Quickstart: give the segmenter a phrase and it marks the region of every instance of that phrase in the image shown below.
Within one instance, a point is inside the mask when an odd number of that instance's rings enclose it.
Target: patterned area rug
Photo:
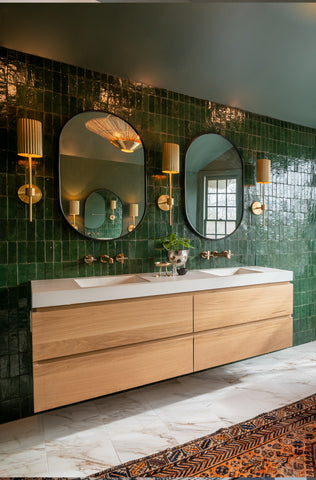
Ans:
[[[258,416],[253,419],[228,428],[221,429],[215,433],[177,447],[165,450],[156,454],[109,469],[88,477],[97,480],[109,478],[144,477],[168,478],[191,477],[316,477],[316,394],[307,398],[289,405]]]

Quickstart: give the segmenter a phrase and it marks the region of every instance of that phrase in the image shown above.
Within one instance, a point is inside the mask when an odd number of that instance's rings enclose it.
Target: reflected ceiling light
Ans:
[[[104,117],[92,119],[86,122],[86,128],[91,131],[110,141],[111,144],[118,148],[123,152],[132,153],[141,147],[142,143],[140,137],[128,123],[115,116],[109,115]]]

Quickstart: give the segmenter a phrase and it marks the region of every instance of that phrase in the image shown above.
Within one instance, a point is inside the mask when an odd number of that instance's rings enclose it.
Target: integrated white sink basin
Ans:
[[[36,280],[31,282],[32,296],[32,307],[37,308],[116,300],[183,293],[198,291],[239,287],[260,284],[287,282],[293,280],[293,273],[290,271],[256,266],[238,266],[240,267],[217,268],[190,270],[185,276],[167,277],[156,277],[154,273],[114,275],[96,277],[43,280]]]
[[[204,270],[199,270],[199,271],[210,274],[216,276],[225,276],[242,275],[246,274],[263,273],[263,271],[257,270],[241,267],[238,267],[234,268],[219,268]]]
[[[153,273],[139,274],[141,278],[149,282],[160,283],[164,283],[187,282],[193,280],[203,280],[208,279],[213,276],[212,268],[204,271],[202,270],[189,270],[186,275],[181,275],[171,276],[173,275],[165,276],[163,273],[161,276],[157,276],[157,272]]]
[[[137,283],[146,282],[146,280],[142,278],[137,275],[119,275],[117,276],[113,276],[93,277],[74,279],[74,280],[81,288],[104,287],[116,286]]]

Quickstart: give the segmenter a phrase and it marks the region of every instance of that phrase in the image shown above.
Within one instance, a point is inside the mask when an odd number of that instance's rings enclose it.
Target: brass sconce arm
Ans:
[[[266,209],[265,200],[265,184],[270,183],[270,179],[271,161],[268,159],[257,159],[257,183],[262,184],[262,193],[263,199],[262,203],[257,201],[253,202],[251,206],[251,210],[254,215],[258,215],[263,214],[263,228],[265,225],[265,213]]]
[[[169,195],[161,195],[158,199],[158,206],[161,210],[165,211],[169,211],[169,225],[172,225],[172,211],[174,204],[173,194],[172,179],[172,174],[179,174],[180,170],[179,163],[180,162],[179,157],[180,150],[178,144],[168,143],[163,144],[162,167],[162,172],[168,174],[169,178]]]
[[[36,158],[40,158],[43,156],[42,137],[42,123],[36,120],[25,118],[19,118],[17,124],[17,153],[19,156],[27,158],[29,183],[20,187],[18,191],[18,195],[21,201],[29,204],[29,220],[31,223],[33,219],[32,212],[32,206],[42,198],[42,191],[35,185],[33,185],[32,172],[32,159]],[[24,163],[20,159],[20,163]]]

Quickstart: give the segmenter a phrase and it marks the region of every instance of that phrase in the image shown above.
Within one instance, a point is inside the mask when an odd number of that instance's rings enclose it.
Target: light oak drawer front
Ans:
[[[292,317],[284,317],[261,321],[243,325],[212,330],[208,332],[202,332],[194,335],[194,371],[200,370],[223,364],[229,363],[246,358],[270,352],[276,350],[292,346]]]
[[[194,332],[255,321],[276,317],[291,315],[293,310],[293,285],[289,283],[282,284],[273,284],[217,290],[206,293],[201,293],[194,295]]]
[[[104,349],[108,348],[175,336],[193,332],[193,295],[182,295],[177,297],[171,296],[162,296],[157,298],[102,302],[94,304],[65,307],[47,308],[39,309],[32,314],[33,361],[37,361]]]
[[[34,410],[37,412],[56,407],[77,402],[134,387],[193,372],[193,340],[191,335],[183,338],[177,338],[152,342],[146,344],[116,348],[111,350],[40,363],[33,366],[34,382]]]

